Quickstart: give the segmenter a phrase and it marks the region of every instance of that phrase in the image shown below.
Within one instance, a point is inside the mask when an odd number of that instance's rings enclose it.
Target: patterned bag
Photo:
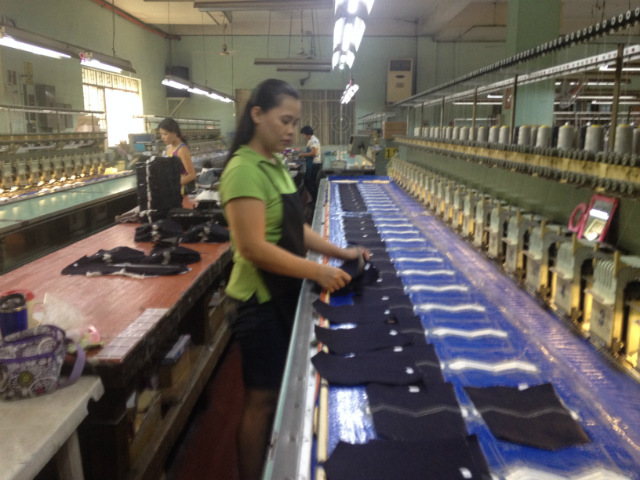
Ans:
[[[29,398],[53,392],[76,381],[82,372],[85,361],[85,351],[77,345],[77,357],[70,376],[64,383],[59,383],[60,373],[67,349],[67,340],[64,330],[52,325],[41,325],[34,328],[14,333],[6,337],[0,341],[0,398],[7,400]]]

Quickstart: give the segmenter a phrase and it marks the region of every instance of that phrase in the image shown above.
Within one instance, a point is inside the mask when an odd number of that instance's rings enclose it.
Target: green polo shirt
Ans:
[[[287,169],[281,161],[275,165],[253,150],[246,146],[241,146],[225,168],[221,177],[219,187],[220,198],[223,207],[232,199],[243,197],[257,198],[266,204],[265,231],[266,240],[275,245],[281,237],[282,211],[282,203],[281,194],[295,193],[296,188]],[[229,296],[238,300],[246,301],[255,293],[260,303],[268,301],[271,297],[268,289],[255,265],[240,255],[235,246],[233,235],[231,233],[231,242],[234,262],[226,292]]]

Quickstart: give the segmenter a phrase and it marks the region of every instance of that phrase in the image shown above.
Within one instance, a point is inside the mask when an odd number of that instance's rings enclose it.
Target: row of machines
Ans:
[[[0,135],[0,188],[5,191],[31,187],[36,188],[44,184],[104,173],[109,161],[104,152],[104,147],[106,140],[106,132],[75,132],[71,133],[4,135]]]
[[[640,372],[638,357],[640,345],[640,258],[602,245],[596,241],[581,238],[566,226],[550,222],[534,212],[526,211],[488,194],[396,157],[389,164],[389,174],[397,184],[421,203],[519,282],[528,291],[540,299],[601,350],[612,357],[631,374],[637,377]]]

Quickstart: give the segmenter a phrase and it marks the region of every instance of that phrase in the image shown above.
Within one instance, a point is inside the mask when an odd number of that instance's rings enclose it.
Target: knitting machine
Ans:
[[[488,243],[487,252],[489,256],[495,259],[502,264],[505,257],[506,245],[503,241],[506,235],[508,223],[512,217],[516,215],[517,211],[510,206],[500,202],[495,202],[494,206],[490,214],[488,230]]]
[[[451,217],[451,224],[456,231],[459,231],[462,227],[463,223],[464,203],[464,199],[467,193],[467,187],[461,184],[457,184],[453,190],[452,194]]]
[[[475,217],[477,205],[483,198],[483,194],[470,188],[464,196],[463,206],[462,235],[468,238],[473,238],[475,229]]]
[[[515,209],[512,216],[509,217],[508,222],[506,236],[503,240],[505,248],[505,254],[504,265],[505,269],[519,280],[524,279],[526,268],[526,258],[524,254],[529,245],[532,228],[540,223],[541,218],[531,213],[524,213],[519,209]]]
[[[476,204],[474,224],[473,243],[476,247],[483,251],[487,249],[488,243],[488,232],[491,219],[491,213],[497,201],[489,195],[485,193]]]
[[[550,268],[555,265],[558,241],[563,238],[564,227],[557,224],[548,224],[544,219],[538,224],[531,229],[528,248],[522,252],[526,259],[525,279],[524,284],[525,288],[532,293],[538,295],[546,301],[550,300],[555,289],[555,275],[552,275]]]
[[[36,191],[41,188],[48,188],[52,183],[61,182],[104,173],[106,160],[102,150],[106,137],[106,132],[75,132],[73,133],[5,135],[0,136],[0,185],[5,197],[19,190]]]
[[[591,342],[599,346],[606,347],[615,354],[626,353],[630,358],[634,357],[637,364],[638,342],[637,324],[632,324],[629,329],[629,307],[625,304],[630,300],[640,300],[640,257],[623,255],[616,251],[611,258],[595,258],[593,286],[586,292],[592,296],[591,310],[585,313],[585,317],[588,321]]]
[[[553,273],[555,287],[552,298],[552,304],[560,314],[568,315],[574,323],[578,323],[582,320],[585,306],[584,292],[593,270],[592,260],[596,249],[596,244],[590,240],[578,239],[574,233],[571,239],[559,242],[556,265],[549,268]]]

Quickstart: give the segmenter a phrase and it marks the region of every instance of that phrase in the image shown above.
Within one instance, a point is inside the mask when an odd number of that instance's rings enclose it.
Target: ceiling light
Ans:
[[[31,35],[26,32],[10,26],[2,25],[0,28],[0,45],[32,53],[58,59],[67,58],[71,58],[70,54],[64,52],[62,46],[57,47],[51,44],[53,40],[36,35]]]
[[[234,98],[209,87],[201,85],[179,77],[168,75],[161,82],[163,85],[182,90],[186,90],[192,93],[209,97],[209,98],[226,103],[235,102]]]
[[[265,58],[254,58],[254,65],[284,65],[307,66],[330,67],[331,63],[329,59],[317,58],[300,58],[296,57],[274,58],[269,57]]]
[[[344,92],[343,93],[340,104],[348,104],[359,88],[359,85],[353,83],[352,79],[349,84],[347,84]]]
[[[333,0],[230,0],[213,0],[207,1],[194,2],[193,6],[201,11],[268,11],[310,9],[308,10],[329,9],[333,7]]]
[[[355,59],[355,54],[358,50],[364,34],[366,24],[365,20],[369,15],[373,4],[373,0],[336,0],[335,7],[335,19],[332,64],[332,68],[344,69],[346,66],[351,68]]]
[[[127,60],[103,54],[99,52],[85,51],[79,51],[77,54],[80,59],[83,66],[94,68],[115,73],[120,73],[124,70],[131,73],[135,73],[131,63]]]

